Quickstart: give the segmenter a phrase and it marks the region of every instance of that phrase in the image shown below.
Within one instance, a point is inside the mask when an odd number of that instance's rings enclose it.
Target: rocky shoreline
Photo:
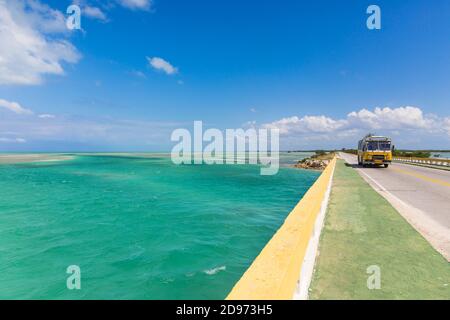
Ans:
[[[330,162],[334,156],[334,153],[322,153],[311,156],[313,157],[303,159],[297,162],[294,166],[296,168],[306,169],[313,170],[324,170]]]

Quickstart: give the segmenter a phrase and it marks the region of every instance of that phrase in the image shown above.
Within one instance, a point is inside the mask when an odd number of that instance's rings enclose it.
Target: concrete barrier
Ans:
[[[323,223],[336,162],[336,157],[330,163],[317,180],[287,217],[284,223],[274,235],[234,287],[226,299],[230,300],[277,300],[306,299],[309,285],[312,275],[320,233]]]
[[[404,157],[393,157],[393,161],[408,163],[412,163],[430,165],[437,166],[450,167],[450,160],[448,159],[425,158]]]

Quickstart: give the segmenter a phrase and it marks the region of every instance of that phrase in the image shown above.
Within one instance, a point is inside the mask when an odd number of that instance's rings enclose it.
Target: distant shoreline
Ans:
[[[61,161],[70,160],[74,158],[74,156],[54,154],[37,154],[39,153],[33,154],[29,153],[27,154],[0,154],[0,164],[11,164],[18,163],[41,162],[46,162]]]

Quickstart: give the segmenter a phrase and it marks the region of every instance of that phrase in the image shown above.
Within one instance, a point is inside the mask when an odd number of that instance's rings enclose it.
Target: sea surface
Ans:
[[[450,153],[446,152],[434,152],[436,153],[432,153],[431,157],[433,158],[434,157],[445,159],[450,159]]]
[[[173,165],[168,155],[131,156],[77,155],[71,160],[0,165],[0,299],[223,299],[281,224],[290,211],[319,176],[319,172],[283,167],[276,176],[261,176],[258,165]],[[77,265],[81,271],[81,290],[67,290],[67,267]],[[290,163],[296,155],[284,153],[282,163]],[[297,154],[299,160],[306,155]]]

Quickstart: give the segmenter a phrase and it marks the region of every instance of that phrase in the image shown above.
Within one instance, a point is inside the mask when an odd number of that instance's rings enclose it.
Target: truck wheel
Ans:
[[[389,164],[384,164],[384,168],[388,168],[389,166]]]

